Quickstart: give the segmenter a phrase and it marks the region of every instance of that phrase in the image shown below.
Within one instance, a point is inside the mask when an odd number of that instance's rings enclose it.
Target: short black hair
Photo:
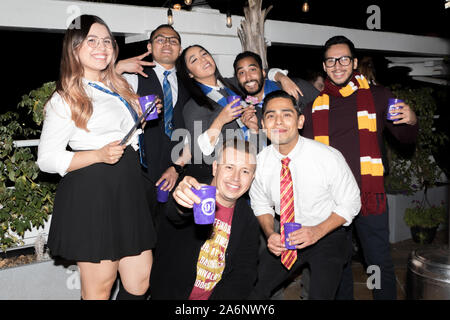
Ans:
[[[245,51],[243,52],[238,54],[235,59],[233,65],[234,71],[236,74],[237,63],[241,60],[245,58],[250,57],[254,59],[257,63],[260,69],[263,70],[262,64],[262,60],[260,56],[260,55],[250,51]]]
[[[299,116],[303,113],[297,103],[296,99],[294,97],[282,90],[278,90],[271,92],[265,96],[262,107],[262,113],[264,117],[267,105],[268,104],[270,100],[277,98],[283,98],[287,99],[291,101],[296,112],[297,112],[298,117]]]
[[[326,53],[331,46],[338,44],[346,44],[349,48],[352,58],[356,58],[356,50],[354,45],[353,42],[346,37],[341,35],[336,36],[332,37],[331,38],[327,40],[324,46],[323,55],[323,59],[325,62],[326,54]]]
[[[167,28],[171,29],[175,32],[181,46],[181,39],[180,35],[171,25],[167,24],[161,24],[155,29],[151,32],[148,42],[151,42],[154,38],[155,33],[159,30],[163,28]]]

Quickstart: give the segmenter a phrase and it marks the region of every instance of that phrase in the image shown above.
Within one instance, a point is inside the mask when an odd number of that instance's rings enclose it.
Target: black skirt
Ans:
[[[113,165],[100,163],[70,172],[61,179],[56,192],[54,207],[48,240],[48,246],[52,255],[79,262],[100,262],[100,260],[118,260],[124,257],[138,255],[142,252],[153,248],[156,241],[156,236],[144,189],[144,183],[139,163],[139,154],[128,146],[119,162]]]

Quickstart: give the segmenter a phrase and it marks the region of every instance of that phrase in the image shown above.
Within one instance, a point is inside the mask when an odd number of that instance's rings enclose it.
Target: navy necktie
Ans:
[[[170,84],[167,78],[171,71],[164,71],[163,87],[164,101],[164,120],[165,124],[164,126],[166,135],[170,138],[172,134],[173,130],[172,120],[173,114],[173,107],[172,92]]]

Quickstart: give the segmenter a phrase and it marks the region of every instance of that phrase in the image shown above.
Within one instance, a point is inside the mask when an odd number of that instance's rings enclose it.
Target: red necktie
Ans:
[[[283,244],[285,242],[284,227],[284,223],[295,222],[294,215],[294,205],[293,184],[290,170],[288,166],[290,161],[287,157],[281,160],[282,164],[281,174],[280,179],[280,218],[281,226],[280,230],[281,240]],[[297,259],[297,250],[285,250],[281,255],[281,262],[289,271]]]

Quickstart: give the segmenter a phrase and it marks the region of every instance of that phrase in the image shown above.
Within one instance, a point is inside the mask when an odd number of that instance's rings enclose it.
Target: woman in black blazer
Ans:
[[[186,128],[189,132],[191,140],[192,165],[187,168],[187,175],[191,175],[203,182],[209,182],[211,178],[211,167],[215,146],[220,145],[219,140],[235,137],[245,140],[246,128],[239,118],[243,111],[243,106],[231,107],[237,100],[227,104],[226,96],[242,95],[241,91],[222,77],[211,54],[199,44],[185,48],[177,61],[177,73],[180,79],[191,95],[191,99],[184,105],[183,116]],[[227,128],[234,130],[227,132]]]

